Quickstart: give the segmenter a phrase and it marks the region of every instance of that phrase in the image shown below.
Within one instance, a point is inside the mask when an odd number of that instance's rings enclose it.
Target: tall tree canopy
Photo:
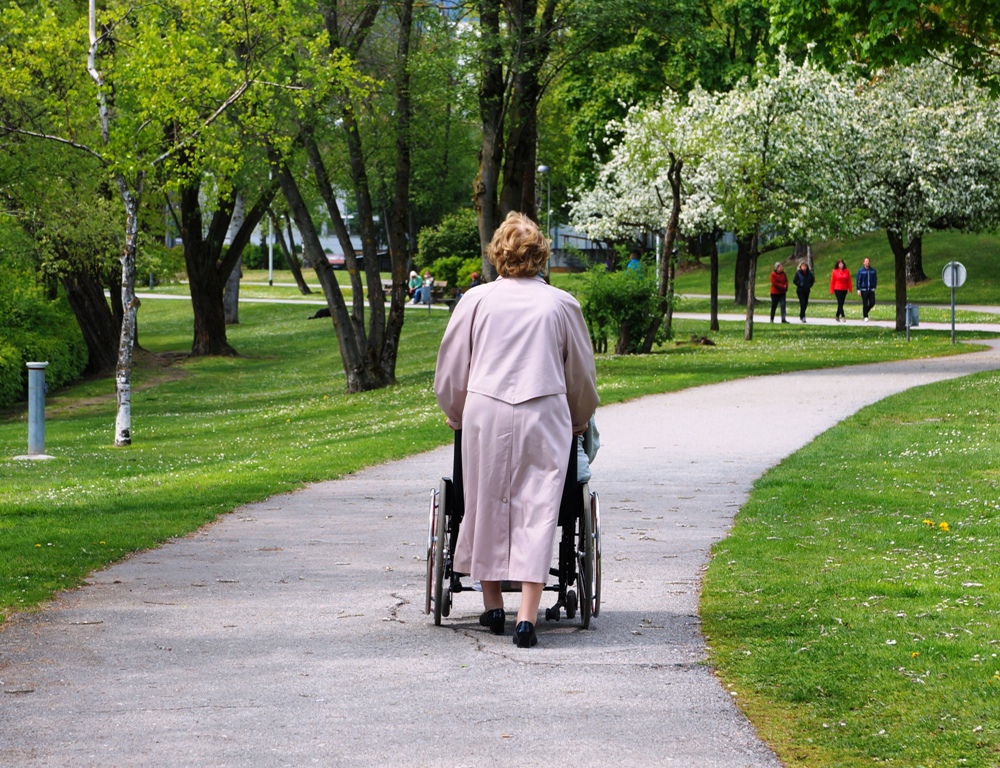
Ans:
[[[853,59],[880,67],[896,62],[913,63],[929,56],[944,57],[962,73],[972,75],[996,92],[1000,89],[1000,11],[995,2],[980,0],[769,0],[773,41],[796,49],[815,45],[814,56],[835,63]]]

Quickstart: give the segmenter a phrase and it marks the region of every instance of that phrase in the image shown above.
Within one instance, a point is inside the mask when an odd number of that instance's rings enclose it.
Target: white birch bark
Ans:
[[[124,311],[119,345],[118,362],[116,370],[116,391],[117,407],[114,445],[117,447],[131,445],[131,373],[137,310],[139,302],[135,294],[135,263],[138,229],[139,194],[133,195],[125,179],[120,175],[115,179],[126,208],[126,241],[120,259],[122,270],[122,304]]]
[[[138,231],[138,214],[142,183],[142,173],[138,177],[135,192],[130,188],[127,180],[120,172],[114,178],[126,210],[126,240],[120,259],[122,267],[122,302],[124,313],[120,337],[118,359],[116,370],[116,395],[117,405],[114,446],[131,445],[131,385],[132,353],[134,341],[138,301],[135,295],[135,261]],[[104,88],[104,79],[96,66],[97,49],[101,39],[97,36],[96,13],[96,0],[89,0],[89,44],[87,69],[98,90],[98,102],[102,139],[106,146],[110,140],[110,112]]]

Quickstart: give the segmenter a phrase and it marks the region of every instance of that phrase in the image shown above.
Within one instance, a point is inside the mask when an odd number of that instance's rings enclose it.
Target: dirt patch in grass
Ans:
[[[133,379],[140,378],[139,383],[133,383],[132,390],[137,391],[147,390],[165,382],[178,380],[187,376],[187,370],[176,364],[190,357],[187,353],[177,352],[154,353],[141,349],[136,349],[133,354]],[[59,394],[47,400],[45,408],[47,416],[61,416],[82,410],[115,402],[116,396],[114,378],[114,373],[99,376],[82,378],[77,384],[96,381],[107,381],[107,391],[99,395],[73,396],[69,394]],[[21,402],[0,411],[0,420],[13,420],[26,417],[27,402]]]

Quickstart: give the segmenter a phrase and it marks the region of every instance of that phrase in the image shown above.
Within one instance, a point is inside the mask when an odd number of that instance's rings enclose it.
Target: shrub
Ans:
[[[21,397],[24,385],[22,371],[23,364],[19,353],[14,347],[0,339],[0,407],[4,407],[16,401]]]
[[[642,277],[631,271],[608,272],[603,265],[592,268],[587,274],[587,281],[582,303],[582,307],[596,352],[606,351],[608,337],[616,338],[614,354],[632,354],[640,351],[646,329],[659,310],[660,301],[656,289],[656,282],[651,270],[645,270]]]
[[[248,243],[244,248],[242,255],[243,269],[258,270],[268,268],[268,248],[254,243]],[[274,269],[279,270],[287,269],[283,252],[279,247],[275,245],[273,251],[273,265]]]
[[[182,247],[168,248],[159,242],[146,242],[137,254],[136,269],[136,282],[137,288],[147,282],[151,273],[155,284],[173,282],[186,270]]]
[[[4,407],[24,398],[27,387],[27,362],[49,362],[46,372],[46,383],[53,388],[76,380],[85,368],[88,357],[87,349],[78,325],[65,300],[48,301],[37,288],[10,291],[0,291],[0,305],[4,307],[5,323],[0,329],[0,407]]]
[[[433,275],[438,276],[432,266],[444,258],[454,257],[462,261],[474,259],[479,263],[481,256],[477,218],[474,210],[464,209],[445,216],[436,227],[424,227],[418,234],[418,250],[413,259],[414,269],[421,273],[430,266]]]
[[[451,256],[436,260],[428,269],[436,280],[447,280],[449,290],[458,287],[465,291],[469,287],[471,273],[480,271],[481,263],[479,259],[469,259],[456,256]]]

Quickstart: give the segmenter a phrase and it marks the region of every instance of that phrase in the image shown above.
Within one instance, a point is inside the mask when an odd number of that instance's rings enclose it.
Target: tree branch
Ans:
[[[2,129],[10,133],[48,140],[67,145],[91,155],[100,161],[104,166],[108,166],[109,162],[98,152],[86,145],[58,136],[22,129],[4,124]]]

